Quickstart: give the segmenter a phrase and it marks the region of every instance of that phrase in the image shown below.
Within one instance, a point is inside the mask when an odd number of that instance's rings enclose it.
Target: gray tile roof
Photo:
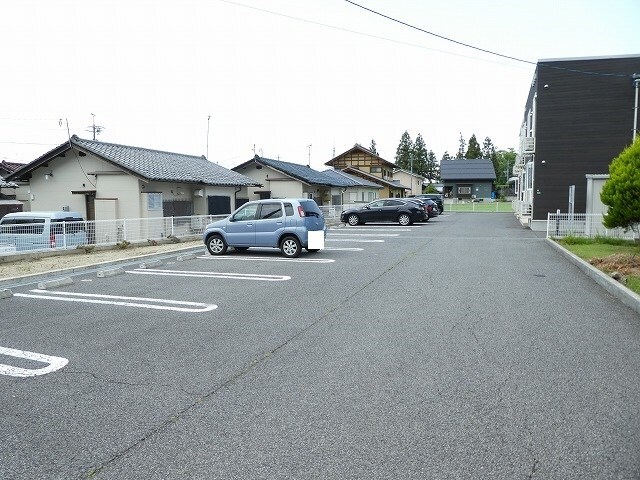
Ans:
[[[380,188],[384,188],[380,185],[362,178],[352,175],[340,170],[335,170],[329,169],[322,172],[326,175],[330,176],[335,179],[335,181],[342,183],[338,186],[351,187],[368,187],[382,189]]]
[[[343,179],[337,179],[322,172],[317,171],[306,165],[304,165],[261,157],[257,155],[254,158],[235,167],[234,170],[239,170],[253,163],[269,167],[296,179],[312,185],[335,186],[345,186]]]
[[[455,159],[451,160],[442,160],[440,164],[441,177],[443,181],[462,180],[495,180],[496,176],[494,168],[490,159]]]
[[[0,178],[0,188],[18,188],[18,184],[17,184],[13,182],[5,181],[3,177],[1,175]]]
[[[371,179],[371,181],[376,183],[380,185],[384,185],[395,188],[411,189],[411,187],[405,186],[399,183],[399,181],[391,181],[380,178],[376,176],[360,170],[354,167],[348,167],[342,170],[348,172],[353,172],[355,176]]]
[[[72,144],[85,151],[91,153],[127,170],[131,173],[152,181],[165,181],[191,183],[222,186],[255,186],[260,185],[255,180],[211,162],[201,156],[195,156],[102,142],[82,139],[74,135],[71,139]]]

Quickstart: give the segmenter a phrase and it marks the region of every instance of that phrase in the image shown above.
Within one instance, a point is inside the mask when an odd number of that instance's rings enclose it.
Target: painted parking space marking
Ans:
[[[328,238],[324,241],[329,242],[344,242],[367,243],[384,243],[385,241],[386,240],[378,239],[363,239],[353,238],[353,236],[348,237],[350,238]]]
[[[333,233],[328,234],[332,237],[337,236],[351,236],[374,237],[397,237],[401,234],[393,233],[395,234],[382,233],[384,234],[372,233],[361,233],[357,232],[349,233]]]
[[[344,228],[330,229],[328,234],[333,234],[334,231],[380,231],[401,232],[409,232],[412,230],[409,228],[389,228],[379,227],[381,228],[373,227],[346,227]]]
[[[131,307],[194,313],[200,313],[210,311],[216,309],[218,305],[195,302],[180,301],[154,298],[119,296],[99,294],[91,294],[68,292],[59,292],[35,289],[29,291],[33,294],[16,293],[13,297],[18,297],[44,299],[58,301],[112,305]]]
[[[219,260],[230,260],[253,261],[253,260],[260,261],[277,262],[310,263],[332,263],[336,260],[321,258],[317,259],[295,258],[291,259],[275,257],[247,256],[237,256],[233,255],[229,256],[223,256],[203,255],[196,257],[200,259]]]
[[[60,357],[46,355],[38,353],[3,347],[0,347],[0,354],[17,358],[29,360],[46,364],[44,367],[36,369],[23,368],[0,363],[0,375],[4,375],[22,378],[26,378],[35,376],[44,375],[60,369],[67,365],[68,359]]]
[[[364,251],[364,248],[354,247],[342,247],[344,248],[338,247],[326,247],[325,250],[334,251],[350,251],[354,252],[357,251]]]
[[[204,272],[190,271],[170,270],[148,269],[137,269],[127,271],[126,273],[149,275],[172,276],[186,277],[209,278],[236,279],[243,280],[266,281],[283,281],[290,280],[291,276],[275,275],[247,274],[240,273],[220,272]]]

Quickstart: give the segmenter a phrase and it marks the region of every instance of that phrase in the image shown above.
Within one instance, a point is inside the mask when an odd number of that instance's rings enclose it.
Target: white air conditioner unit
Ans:
[[[533,137],[525,137],[523,138],[522,139],[522,153],[534,153],[535,151],[535,138]]]

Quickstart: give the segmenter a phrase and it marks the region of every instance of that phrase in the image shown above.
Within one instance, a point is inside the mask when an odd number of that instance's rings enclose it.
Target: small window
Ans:
[[[370,203],[369,206],[371,208],[379,208],[383,207],[384,203],[384,200],[380,200]]]
[[[150,193],[146,193],[147,197],[147,210],[151,211],[162,210],[163,206],[162,193],[160,192],[157,193],[154,192]]]
[[[398,200],[386,200],[384,203],[385,206],[397,206],[406,204],[402,201]]]
[[[292,216],[294,215],[294,211],[293,207],[291,203],[284,203],[285,211],[286,216]]]
[[[233,220],[238,221],[255,220],[258,204],[253,204],[248,204],[244,206],[233,216]]]
[[[458,194],[463,195],[470,195],[471,193],[471,187],[458,187]]]
[[[278,218],[282,216],[282,212],[280,203],[265,203],[261,205],[260,218],[261,219]]]
[[[371,167],[370,170],[371,173],[380,173],[381,171],[381,167],[377,166],[379,167]]]

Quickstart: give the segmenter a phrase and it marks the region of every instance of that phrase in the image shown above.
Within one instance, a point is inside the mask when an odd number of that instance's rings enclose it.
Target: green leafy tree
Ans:
[[[468,143],[468,147],[466,152],[464,158],[469,159],[476,159],[481,158],[482,152],[479,144],[474,133],[470,138]]]
[[[406,130],[402,135],[396,152],[395,161],[397,167],[406,170],[410,170],[412,161],[413,151],[413,143],[409,134]]]
[[[494,165],[496,176],[496,185],[503,186],[507,186],[509,178],[516,159],[516,153],[512,147],[507,150],[498,150],[495,154],[496,161],[495,159]]]
[[[369,150],[373,153],[377,155],[379,155],[379,154],[376,148],[376,143],[374,139],[373,140],[372,138],[371,143]]]
[[[457,153],[455,157],[457,159],[465,159],[466,142],[463,137],[461,132],[460,134],[459,141],[459,148]]]
[[[448,151],[445,151],[441,159],[442,160],[451,160],[452,158]]]
[[[640,137],[637,137],[633,144],[622,151],[612,162],[609,167],[610,176],[603,186],[600,196],[602,202],[609,207],[607,213],[604,217],[603,224],[608,228],[622,227],[626,231],[630,229],[634,231],[636,238],[639,234],[640,220]]]

